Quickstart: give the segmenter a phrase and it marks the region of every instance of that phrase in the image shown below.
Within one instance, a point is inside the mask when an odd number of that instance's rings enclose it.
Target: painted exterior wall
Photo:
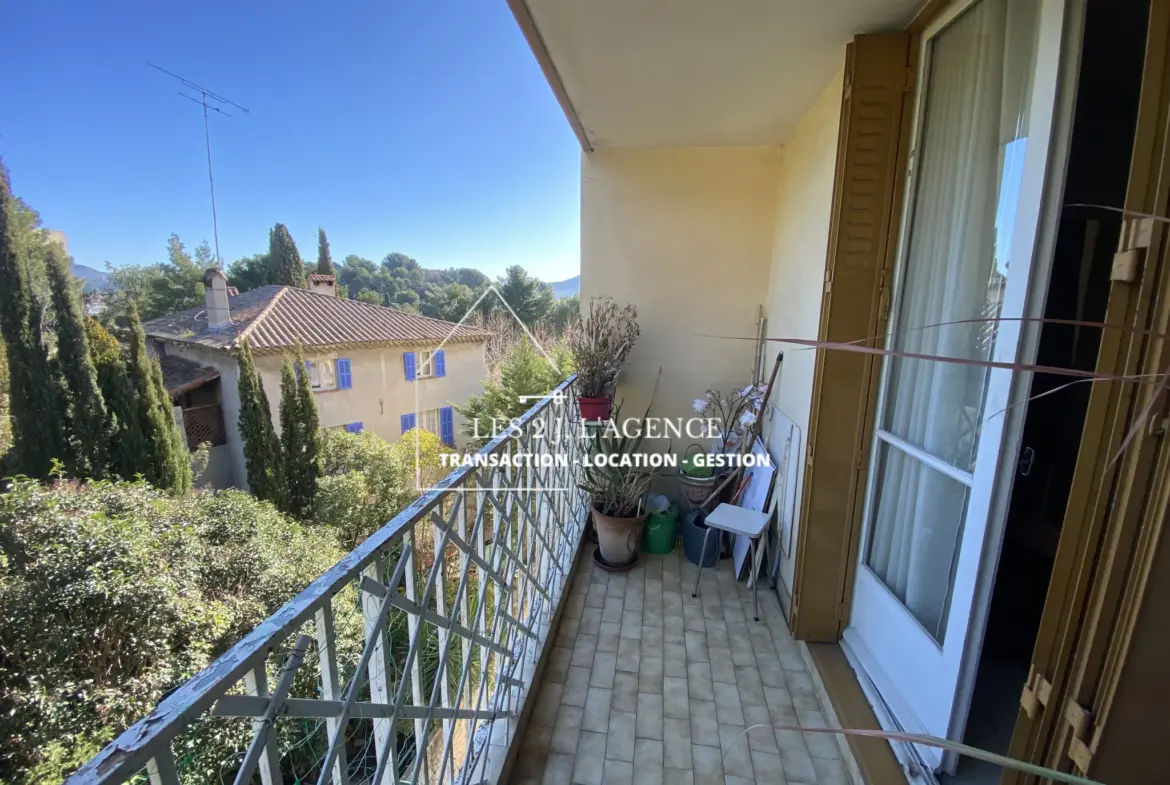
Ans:
[[[315,396],[321,426],[326,428],[361,422],[364,428],[387,440],[396,440],[401,434],[401,414],[465,403],[472,396],[482,392],[482,379],[486,376],[485,342],[447,344],[444,348],[447,372],[444,377],[406,381],[403,356],[405,352],[435,349],[434,345],[384,347],[307,355],[306,360],[322,360],[346,357],[351,361],[352,389],[319,391]],[[237,361],[233,355],[177,343],[168,343],[166,351],[218,369],[221,374],[221,388],[224,422],[228,437],[232,484],[247,489],[246,469],[238,426],[239,408]],[[279,434],[280,371],[282,360],[281,355],[258,355],[254,357]],[[457,443],[464,443],[461,431],[465,420],[456,412],[454,416]]]
[[[785,148],[779,171],[767,330],[769,337],[817,338],[824,282],[842,94],[843,71],[838,73],[800,123]],[[778,350],[786,353],[771,404],[796,426],[797,434],[790,449],[792,471],[796,471],[795,496],[786,499],[793,523],[784,543],[788,554],[781,559],[781,577],[791,592],[795,561],[795,538],[799,525],[799,505],[805,462],[806,437],[809,426],[815,358],[815,350],[769,342],[766,351],[769,370]],[[775,460],[782,461],[791,428],[783,428],[784,420],[773,413],[765,424],[770,451]]]
[[[659,367],[663,366],[653,413],[665,417],[693,417],[692,401],[709,388],[726,389],[750,382],[759,310],[767,304],[781,150],[776,147],[740,147],[736,148],[617,149],[596,150],[582,159],[582,302],[602,294],[637,305],[642,333],[619,382],[618,398],[626,400],[622,416],[640,416],[648,403]],[[701,334],[743,337],[749,341],[705,337]],[[685,444],[673,445],[680,453]]]
[[[226,481],[225,485],[233,485],[247,489],[246,472],[239,436],[238,425],[240,405],[238,391],[238,369],[235,357],[203,348],[175,342],[166,342],[166,352],[216,369],[220,372],[219,386],[223,420],[228,443],[212,451],[220,453],[214,457],[217,464],[215,468],[216,487],[221,487],[218,483]],[[218,466],[226,460],[227,468]],[[212,468],[209,463],[209,473]]]

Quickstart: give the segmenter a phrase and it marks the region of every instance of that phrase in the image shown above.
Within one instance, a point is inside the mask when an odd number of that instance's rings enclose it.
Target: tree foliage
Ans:
[[[318,415],[302,351],[298,345],[293,356],[286,355],[282,364],[280,417],[281,427],[280,439],[283,453],[284,492],[279,503],[286,512],[301,519],[310,519],[318,484],[319,457],[321,440]]]
[[[146,459],[143,474],[151,484],[178,494],[189,490],[191,482],[190,467],[185,447],[172,411],[171,401],[163,383],[161,368],[157,360],[149,355],[146,348],[146,339],[135,305],[131,300],[127,313],[130,334],[128,374],[136,394],[137,416],[142,432]]]
[[[212,251],[206,241],[199,243],[193,258],[177,235],[173,234],[167,240],[167,261],[149,265],[129,265],[115,266],[107,264],[109,278],[115,289],[107,296],[101,316],[103,323],[125,325],[129,300],[134,300],[141,319],[146,320],[201,305],[205,302],[204,295],[203,274],[214,262]]]
[[[245,339],[241,344],[237,358],[239,370],[238,394],[240,399],[239,430],[242,438],[248,484],[251,491],[257,498],[275,502],[280,498],[283,485],[283,463],[280,443],[275,431],[269,403],[254,362],[249,343]]]
[[[318,232],[318,254],[316,272],[323,275],[336,275],[336,273],[331,256],[329,242],[323,227],[319,227]]]
[[[47,486],[20,479],[0,499],[0,647],[0,734],[0,782],[55,783],[157,703],[163,694],[195,674],[342,557],[331,529],[301,526],[244,492],[194,493],[175,498],[141,483],[58,484]],[[249,732],[212,719],[196,726],[179,744],[194,752],[182,761],[184,782],[219,783],[220,764],[247,743]],[[337,628],[351,631],[338,642],[360,641],[360,620],[353,606],[339,602]],[[312,690],[318,676],[306,668],[299,690]],[[338,652],[343,664],[356,660],[355,646]]]
[[[229,279],[230,285],[234,286],[241,292],[252,290],[272,283],[271,268],[268,255],[261,253],[239,259],[228,266],[226,273]]]
[[[307,287],[304,264],[297,248],[286,226],[278,222],[270,231],[268,257],[270,269],[271,283],[281,285],[303,288]]]
[[[89,347],[99,386],[106,408],[107,422],[105,428],[109,436],[107,443],[109,466],[112,473],[124,479],[133,479],[140,474],[145,476],[145,458],[148,454],[141,425],[136,391],[130,380],[121,344],[96,320],[87,316],[85,325]]]
[[[48,477],[54,459],[69,459],[71,451],[66,432],[64,391],[55,364],[51,362],[42,331],[43,308],[35,292],[30,271],[30,258],[43,268],[45,247],[22,239],[16,207],[11,193],[7,170],[0,163],[0,333],[4,338],[8,368],[9,411],[12,431],[12,453],[6,462],[10,468],[38,478]]]
[[[556,299],[551,285],[532,276],[519,265],[514,265],[507,268],[505,274],[496,284],[501,295],[521,322],[531,327],[548,313]]]
[[[511,420],[520,416],[532,406],[531,400],[524,400],[523,396],[536,396],[548,394],[571,373],[571,360],[561,344],[552,345],[551,361],[540,352],[527,337],[521,337],[511,347],[498,369],[483,381],[484,393],[470,398],[465,404],[456,408],[466,419],[463,432],[475,443],[484,444],[505,428]]]
[[[108,416],[92,358],[80,298],[80,290],[75,284],[64,257],[58,249],[52,248],[48,252],[47,269],[53,305],[56,316],[57,364],[61,371],[67,395],[66,418],[71,427],[73,465],[68,467],[71,475],[80,478],[105,478],[108,470],[108,451],[113,424]]]
[[[418,497],[418,488],[432,487],[447,471],[440,463],[440,456],[446,449],[437,435],[423,429],[412,429],[396,442],[388,442],[370,432],[353,434],[340,429],[330,429],[323,434],[320,461],[321,475],[314,508],[316,519],[335,527],[341,548],[351,550],[391,519]]]

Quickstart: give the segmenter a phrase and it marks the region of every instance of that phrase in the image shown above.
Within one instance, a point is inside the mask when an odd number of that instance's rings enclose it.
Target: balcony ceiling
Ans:
[[[563,84],[562,102],[588,148],[610,147],[764,145],[783,143],[843,63],[843,46],[857,33],[904,28],[924,0],[586,0],[508,0],[555,91]]]

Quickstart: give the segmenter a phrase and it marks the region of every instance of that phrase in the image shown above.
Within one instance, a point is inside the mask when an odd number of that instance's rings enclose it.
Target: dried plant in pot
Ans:
[[[639,453],[643,439],[641,431],[635,436],[626,436],[619,427],[599,426],[594,429],[589,452],[589,461],[584,470],[580,488],[590,494],[592,501],[592,516],[602,560],[608,565],[617,568],[629,566],[636,558],[644,524],[648,514],[644,503],[654,473],[636,466],[633,457]],[[615,413],[615,420],[620,420],[620,405]]]
[[[568,335],[568,343],[577,377],[576,394],[583,421],[609,420],[618,375],[640,334],[636,306],[630,305],[618,306],[610,297],[590,298],[587,316],[571,329]]]

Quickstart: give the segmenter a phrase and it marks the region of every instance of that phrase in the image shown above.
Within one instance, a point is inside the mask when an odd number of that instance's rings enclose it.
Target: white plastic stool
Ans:
[[[759,622],[758,595],[758,574],[755,574],[760,538],[766,529],[769,517],[766,513],[751,510],[726,503],[721,503],[706,517],[705,524],[708,528],[705,534],[692,597],[698,596],[702,566],[707,553],[708,537],[713,529],[746,536],[750,538],[752,548],[749,572],[752,572],[753,582],[754,620]]]

